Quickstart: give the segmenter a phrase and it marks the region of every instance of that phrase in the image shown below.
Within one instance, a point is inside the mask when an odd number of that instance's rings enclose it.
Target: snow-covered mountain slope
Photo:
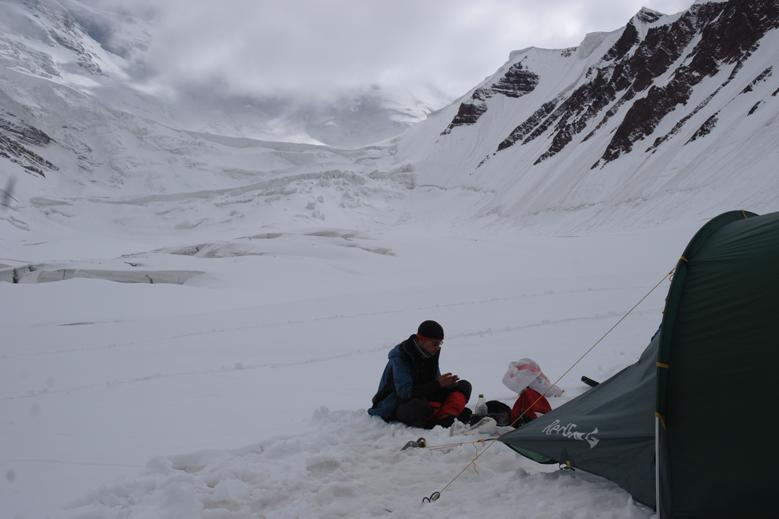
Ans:
[[[325,109],[299,106],[288,112],[284,100],[226,99],[194,92],[170,103],[164,92],[151,92],[139,73],[152,29],[147,21],[89,8],[75,0],[56,2],[2,1],[0,48],[0,159],[5,170],[16,175],[21,210],[6,218],[21,228],[29,228],[39,198],[60,200],[66,197],[143,197],[150,194],[216,192],[225,188],[251,188],[259,182],[335,173],[356,182],[375,184],[376,198],[361,199],[361,205],[378,207],[376,218],[387,223],[395,217],[427,223],[452,221],[448,206],[457,206],[456,219],[570,230],[630,225],[645,226],[673,219],[700,219],[737,206],[761,212],[779,206],[779,177],[774,170],[779,132],[777,1],[698,2],[685,12],[669,16],[643,8],[619,31],[589,34],[577,48],[557,50],[530,48],[511,53],[508,63],[459,100],[382,145],[347,151],[326,147],[282,145],[231,136],[263,134],[245,129],[254,124],[270,124],[276,133],[312,141],[377,138],[393,133],[384,131],[388,104],[369,91]],[[392,105],[393,117],[404,112],[404,126],[428,109],[410,97]],[[390,218],[379,215],[386,199],[404,198],[404,207]],[[350,204],[339,200],[331,207],[348,209],[333,218],[348,222]],[[45,212],[51,214],[51,203],[44,200]]]
[[[123,233],[145,230],[188,229],[248,219],[266,226],[276,223],[329,221],[331,225],[398,218],[390,204],[409,188],[410,177],[390,160],[391,149],[372,147],[351,150],[315,145],[265,141],[231,136],[229,127],[221,134],[194,131],[163,98],[146,92],[133,76],[151,31],[143,20],[130,19],[124,26],[115,13],[97,11],[77,2],[25,2],[2,0],[0,24],[0,188],[14,187],[0,218],[7,229],[3,238],[33,234],[115,232],[115,223]],[[370,136],[369,125],[381,125],[382,114],[345,110],[365,120],[347,130]],[[376,98],[366,94],[362,101],[380,112]],[[398,104],[392,108],[399,113],[420,108]],[[230,110],[217,121],[230,123]],[[197,117],[208,116],[206,104]],[[167,241],[150,247],[171,245]]]
[[[123,12],[120,8],[102,9],[78,0],[1,0],[0,8],[0,159],[13,162],[32,173],[43,175],[48,171],[105,162],[105,155],[121,155],[126,141],[134,140],[133,136],[113,141],[98,128],[137,126],[137,131],[152,136],[161,131],[157,125],[183,130],[262,140],[327,144],[343,147],[355,147],[393,137],[424,117],[439,100],[432,94],[425,101],[408,93],[389,91],[376,86],[345,92],[326,102],[292,95],[254,96],[233,94],[219,85],[193,85],[173,92],[154,82],[155,70],[146,60],[146,51],[154,40],[155,28],[153,17],[148,20]],[[18,138],[18,133],[8,128],[29,127],[40,129],[67,150],[65,155],[40,149],[40,145]],[[63,123],[52,119],[86,122],[99,133],[81,135],[82,127],[62,128]],[[54,154],[58,160],[48,164],[40,159],[47,154]],[[152,153],[160,148],[159,143],[149,147]],[[117,164],[114,169],[125,170],[127,165]],[[163,146],[161,151],[177,152]]]
[[[533,463],[498,443],[431,505],[422,505],[421,498],[439,490],[477,453],[471,444],[441,450],[399,451],[403,444],[424,435],[432,446],[489,435],[450,436],[447,430],[424,431],[386,424],[365,414],[392,346],[408,337],[423,318],[437,318],[446,328],[446,341],[441,367],[470,380],[475,392],[512,404],[512,395],[500,382],[509,362],[526,356],[534,359],[555,379],[670,269],[693,229],[681,226],[630,233],[551,237],[515,230],[473,232],[465,226],[455,232],[415,225],[353,233],[311,228],[308,232],[264,233],[229,241],[210,229],[211,241],[142,252],[125,257],[41,265],[17,284],[0,283],[0,502],[9,516],[66,518],[255,517],[281,518],[304,517],[446,517],[485,509],[509,517],[520,508],[526,517],[647,518],[653,514],[615,485],[597,477]],[[585,390],[580,375],[602,380],[635,360],[660,322],[666,282],[560,384],[566,396],[550,400],[554,406]],[[96,248],[88,239],[62,244],[45,236],[3,250],[2,258],[73,257]],[[149,238],[139,232],[94,233],[109,258],[111,249],[131,249]],[[182,284],[149,282],[173,271],[199,273]],[[198,231],[166,233],[171,244]],[[253,222],[237,221],[248,231]]]
[[[779,2],[772,1],[736,0],[728,2],[698,2],[685,12],[670,16],[642,8],[621,31],[589,34],[578,48],[558,50],[532,48],[514,52],[503,67],[460,100],[405,133],[399,142],[400,156],[415,164],[420,184],[480,190],[487,194],[473,214],[505,216],[526,225],[548,225],[575,228],[633,224],[646,225],[681,217],[697,218],[736,206],[766,211],[779,206],[779,178],[774,165],[779,157],[779,82]]]
[[[0,510],[12,517],[413,517],[484,513],[538,517],[652,517],[622,490],[600,478],[531,463],[497,444],[430,506],[420,498],[442,488],[476,453],[472,445],[402,453],[399,446],[424,434],[435,445],[452,439],[444,429],[426,432],[378,423],[365,414],[390,348],[428,317],[443,322],[447,334],[442,366],[472,381],[476,393],[513,402],[500,380],[509,361],[532,356],[567,391],[562,401],[584,391],[579,375],[604,379],[634,361],[660,323],[666,282],[571,371],[565,370],[669,271],[701,220],[737,206],[760,212],[777,210],[777,2],[698,3],[690,11],[669,17],[643,10],[622,30],[588,35],[574,50],[517,50],[496,74],[398,139],[355,150],[239,137],[234,125],[251,124],[252,109],[235,121],[205,116],[225,103],[204,103],[188,122],[180,112],[195,105],[168,103],[164,92],[151,91],[139,72],[150,29],[145,20],[117,20],[116,15],[73,0],[0,3],[0,330]],[[279,135],[303,128],[281,117]]]

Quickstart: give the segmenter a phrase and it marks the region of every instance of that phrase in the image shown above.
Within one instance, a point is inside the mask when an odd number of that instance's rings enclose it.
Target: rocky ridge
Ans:
[[[481,116],[487,109],[486,100],[496,95],[503,95],[507,97],[518,98],[534,90],[538,82],[538,75],[527,70],[521,61],[514,64],[491,86],[476,88],[469,99],[461,104],[457,113],[447,128],[443,131],[442,135],[449,134],[455,127],[475,124]]]
[[[44,170],[55,171],[59,168],[30,149],[29,146],[45,147],[53,141],[46,133],[17,119],[16,115],[0,110],[0,156],[9,160],[19,165],[27,171],[35,175],[45,177]]]
[[[654,133],[662,121],[679,106],[687,104],[696,86],[722,70],[730,70],[730,76],[696,106],[666,134],[657,138],[645,151],[652,152],[673,136],[724,87],[737,76],[743,63],[752,54],[768,31],[779,27],[779,1],[732,0],[728,2],[697,3],[674,19],[645,8],[635,15],[625,27],[617,40],[585,74],[584,79],[569,92],[557,94],[545,101],[498,143],[494,151],[480,162],[480,166],[491,156],[514,146],[527,144],[543,136],[549,143],[545,151],[534,159],[534,166],[551,158],[573,143],[584,143],[604,128],[615,116],[618,122],[605,149],[591,168],[602,166],[631,151],[636,142]],[[500,91],[494,88],[478,88],[460,107],[456,116],[442,134],[449,134],[455,127],[475,124],[487,108],[486,99]],[[710,117],[694,138],[700,137],[716,123],[716,117]],[[520,63],[524,78],[534,77],[534,85],[538,83],[538,75]],[[771,77],[768,69],[752,82],[757,83]]]

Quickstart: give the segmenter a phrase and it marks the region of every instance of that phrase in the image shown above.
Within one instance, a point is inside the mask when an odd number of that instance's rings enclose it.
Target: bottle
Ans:
[[[483,394],[479,394],[478,399],[474,407],[473,414],[474,417],[478,417],[480,418],[486,416],[488,413],[488,409]]]

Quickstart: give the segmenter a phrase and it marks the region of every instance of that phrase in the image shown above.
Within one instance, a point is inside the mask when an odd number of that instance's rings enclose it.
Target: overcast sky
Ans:
[[[153,43],[146,57],[158,83],[170,86],[217,84],[231,94],[271,94],[293,92],[308,95],[324,95],[373,85],[422,93],[427,88],[440,90],[451,99],[466,92],[505,62],[511,50],[532,46],[554,48],[577,46],[587,32],[614,30],[624,25],[642,5],[669,14],[686,9],[693,0],[290,0],[278,1],[250,0],[227,0],[200,2],[185,0],[80,0],[85,3],[119,5],[124,9],[139,10],[155,6]]]

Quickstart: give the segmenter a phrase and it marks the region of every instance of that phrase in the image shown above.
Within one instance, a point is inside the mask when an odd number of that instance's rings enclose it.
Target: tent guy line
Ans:
[[[552,386],[556,385],[567,375],[588,355],[642,303],[666,280],[671,280],[676,269],[674,268],[666,274],[617,321],[592,345],[561,375],[552,383]],[[478,451],[474,458],[439,491],[435,491],[429,496],[424,496],[421,503],[431,503],[437,501],[445,490],[450,486],[469,468],[474,465],[478,458],[493,446],[501,437],[492,439],[480,452],[474,442],[474,446]],[[523,410],[517,418],[512,422],[512,426],[524,416],[526,412],[545,396],[545,391],[528,408]]]
[[[670,284],[660,325],[638,360],[595,387],[521,427],[501,436],[500,441],[520,454],[540,464],[564,464],[610,480],[629,492],[635,501],[656,510],[658,518],[761,516],[775,503],[774,467],[779,454],[770,435],[756,435],[752,429],[728,420],[727,410],[737,409],[740,417],[764,416],[777,399],[774,372],[779,337],[776,322],[776,295],[779,291],[779,212],[760,215],[739,210],[723,213],[703,225],[690,240],[677,264]]]

